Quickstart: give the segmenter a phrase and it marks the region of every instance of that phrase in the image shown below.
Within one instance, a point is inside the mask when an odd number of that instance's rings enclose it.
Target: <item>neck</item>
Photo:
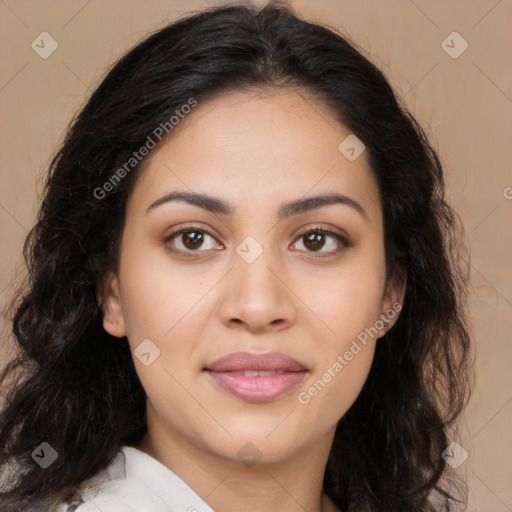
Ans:
[[[334,430],[319,441],[286,459],[273,462],[258,462],[253,465],[236,460],[227,459],[189,443],[177,434],[149,428],[148,432],[137,447],[163,464],[185,481],[194,492],[200,497],[216,512],[231,510],[258,512],[267,512],[271,510],[285,510],[289,512],[339,512],[336,507],[323,491],[323,478],[328,455],[332,442]]]

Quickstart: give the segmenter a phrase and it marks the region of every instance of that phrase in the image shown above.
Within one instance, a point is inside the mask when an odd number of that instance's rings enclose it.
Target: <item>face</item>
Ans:
[[[226,94],[199,104],[174,130],[171,137],[148,156],[127,205],[118,275],[107,275],[103,308],[105,329],[115,336],[127,336],[140,380],[147,394],[148,424],[169,437],[227,459],[238,460],[240,448],[250,441],[264,461],[276,461],[300,452],[301,447],[332,439],[337,422],[355,401],[368,375],[378,338],[395,322],[405,285],[386,287],[382,212],[378,189],[364,151],[354,160],[338,147],[352,132],[331,117],[325,106],[304,92],[282,89],[276,92],[250,91]],[[219,366],[213,363],[232,353],[245,353]],[[171,193],[184,193],[187,197],[170,199]],[[258,360],[249,356],[268,355]]]

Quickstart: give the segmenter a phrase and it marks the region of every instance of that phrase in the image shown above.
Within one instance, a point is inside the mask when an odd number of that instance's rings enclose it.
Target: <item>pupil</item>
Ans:
[[[200,247],[202,243],[202,233],[193,231],[186,234],[185,235],[186,239],[185,242],[185,246],[190,249],[194,249]]]
[[[307,234],[305,246],[309,249],[310,249],[316,250],[322,248],[324,244],[324,240],[323,239],[324,235],[319,233],[320,234],[313,234],[315,233],[308,235]],[[308,244],[311,244],[311,247],[308,246]]]

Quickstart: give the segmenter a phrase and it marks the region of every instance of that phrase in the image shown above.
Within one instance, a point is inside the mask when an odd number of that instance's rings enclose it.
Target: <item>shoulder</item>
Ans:
[[[83,482],[72,497],[64,503],[58,505],[53,512],[96,512],[100,511],[105,512],[139,512],[144,506],[144,510],[162,510],[162,504],[151,490],[141,481],[130,477],[126,470],[126,451],[123,447],[117,454],[109,466],[91,478]]]
[[[68,500],[67,507],[63,504],[55,512],[128,512],[154,511],[163,512],[172,512],[176,510],[194,510],[198,512],[213,512],[211,508],[177,475],[161,463],[149,455],[133,447],[123,446],[108,467],[80,485],[79,495],[75,496],[75,502]]]
[[[73,502],[73,504],[66,503],[60,505],[54,509],[54,512],[97,512],[100,510],[103,512],[140,512],[140,509],[135,509],[129,504],[122,502],[114,496],[109,497],[106,502],[106,496],[100,496],[99,498],[93,501],[90,500]]]

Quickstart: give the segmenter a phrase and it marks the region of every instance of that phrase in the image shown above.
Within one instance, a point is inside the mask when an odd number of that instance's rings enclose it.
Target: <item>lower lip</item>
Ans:
[[[289,372],[268,376],[257,376],[251,377],[245,376],[231,372],[216,372],[207,370],[207,372],[216,382],[220,387],[237,397],[249,402],[263,402],[272,400],[289,391],[293,388],[303,379],[307,372],[305,371]]]

